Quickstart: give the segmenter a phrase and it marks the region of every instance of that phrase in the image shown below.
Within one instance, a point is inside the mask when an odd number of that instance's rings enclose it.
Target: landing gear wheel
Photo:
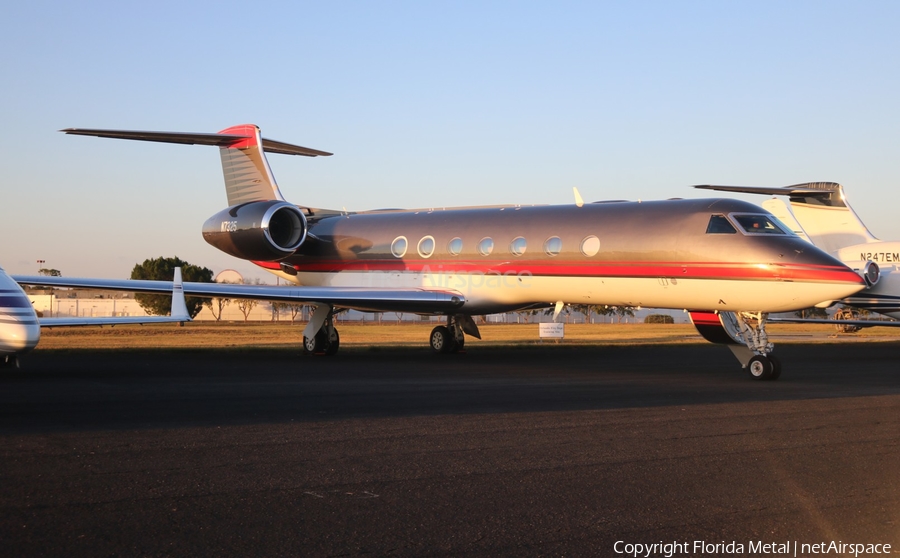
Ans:
[[[767,356],[757,355],[750,359],[747,365],[747,369],[752,379],[761,381],[770,379],[772,376],[774,368],[772,363]]]
[[[304,336],[304,352],[308,354],[321,354],[326,353],[328,346],[327,333],[323,330],[319,330],[312,338]]]
[[[432,331],[430,337],[430,344],[435,353],[449,353],[453,348],[454,340],[449,329],[444,326],[436,326]]]
[[[330,356],[336,354],[338,350],[340,342],[339,335],[335,327],[330,335],[323,329],[318,331],[315,336],[311,338],[304,336],[304,354],[324,354]]]
[[[327,345],[324,350],[325,354],[329,356],[336,354],[338,350],[340,342],[340,339],[337,328],[333,328],[329,339]]]
[[[769,378],[771,380],[776,380],[780,377],[782,369],[781,363],[779,359],[773,355],[769,355],[768,358],[771,363],[773,368],[772,373]]]
[[[303,340],[304,346],[304,352],[307,354],[319,354],[325,352],[326,348],[326,333],[320,329],[313,337],[308,337],[304,336]]]

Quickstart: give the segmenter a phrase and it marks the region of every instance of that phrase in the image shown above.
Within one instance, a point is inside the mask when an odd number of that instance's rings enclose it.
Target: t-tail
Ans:
[[[217,133],[194,133],[69,128],[60,131],[68,134],[169,143],[219,146],[228,206],[234,206],[255,201],[284,201],[265,156],[265,152],[312,157],[332,155],[327,152],[262,138],[259,127],[252,124],[243,124],[227,128]]]
[[[281,260],[293,254],[306,239],[308,226],[304,210],[286,201],[277,185],[264,152],[311,157],[330,156],[332,153],[263,138],[257,125],[249,124],[231,126],[217,133],[158,132],[69,128],[61,131],[67,134],[170,143],[218,146],[220,150],[228,207],[208,219],[203,226],[203,236],[208,243],[233,256],[246,260],[269,262]]]

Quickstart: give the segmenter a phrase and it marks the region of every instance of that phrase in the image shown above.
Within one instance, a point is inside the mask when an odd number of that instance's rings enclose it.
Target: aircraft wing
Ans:
[[[825,324],[837,326],[840,325],[848,325],[860,327],[876,327],[880,326],[887,327],[900,327],[900,321],[857,320],[841,320],[818,318],[800,319],[802,318],[784,318],[776,317],[767,319],[771,323],[788,323]]]
[[[460,293],[448,290],[363,288],[245,285],[214,283],[183,282],[184,295],[205,298],[225,298],[262,300],[271,302],[328,304],[336,307],[376,312],[383,311],[401,311],[429,313],[455,311],[465,305],[465,297]],[[38,276],[24,276],[18,275],[11,278],[21,284],[60,287],[72,287],[150,293],[169,294],[173,289],[173,281],[90,279]]]
[[[180,268],[176,268],[174,280],[170,282],[165,282],[168,287],[164,293],[172,295],[171,311],[169,316],[97,317],[58,317],[38,318],[40,327],[61,327],[141,324],[184,322],[191,321],[185,302],[183,284]],[[105,280],[91,279],[74,280],[85,284],[98,281],[105,282]],[[112,283],[128,285],[131,281],[113,281]],[[55,279],[64,279],[60,277],[43,277],[51,282]],[[31,279],[39,280],[43,276],[36,276]],[[117,290],[128,290],[119,287]],[[32,284],[42,284],[36,282]]]
[[[75,317],[45,318],[39,318],[39,326],[44,327],[98,326],[111,325],[146,324],[157,323],[167,323],[191,321],[189,316],[144,316],[142,317],[89,317],[81,318]]]

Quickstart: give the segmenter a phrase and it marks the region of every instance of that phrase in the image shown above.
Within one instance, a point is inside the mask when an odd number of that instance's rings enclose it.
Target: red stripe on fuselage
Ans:
[[[592,262],[588,263],[535,261],[531,262],[511,261],[494,263],[456,260],[432,260],[424,261],[372,260],[323,260],[307,261],[293,266],[298,272],[329,273],[352,272],[399,272],[457,274],[511,275],[557,277],[592,277],[705,279],[824,282],[863,284],[863,280],[853,271],[843,267],[805,264],[758,264],[715,262],[696,262],[686,263],[664,262]],[[282,269],[280,263],[255,261],[255,265],[272,270]]]

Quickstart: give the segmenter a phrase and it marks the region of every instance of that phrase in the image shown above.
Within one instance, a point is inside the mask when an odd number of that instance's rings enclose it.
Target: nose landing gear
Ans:
[[[781,374],[781,364],[777,357],[770,355],[755,355],[749,361],[746,368],[751,378],[755,380],[775,380],[779,378]]]
[[[780,362],[772,353],[774,346],[769,342],[765,328],[769,314],[762,312],[690,312],[691,319],[700,334],[710,342],[727,345],[753,380],[775,380],[780,377],[782,368]]]

